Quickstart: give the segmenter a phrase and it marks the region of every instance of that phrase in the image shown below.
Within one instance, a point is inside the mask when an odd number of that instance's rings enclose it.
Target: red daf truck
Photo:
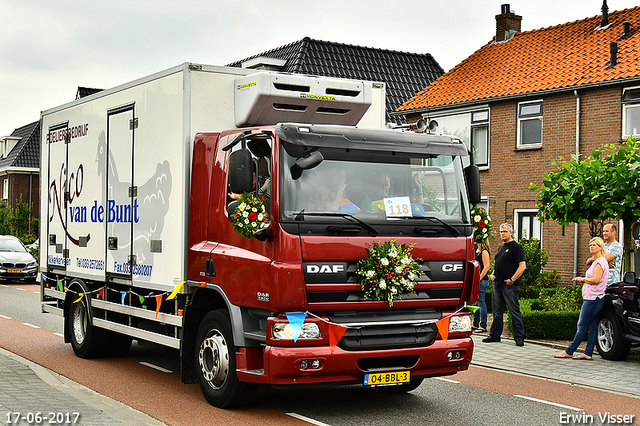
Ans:
[[[414,390],[425,377],[449,375],[467,369],[472,357],[471,314],[465,305],[477,301],[479,281],[469,204],[479,200],[478,174],[463,142],[454,137],[384,128],[384,83],[261,72],[188,63],[42,112],[41,233],[42,310],[64,317],[64,337],[79,358],[124,355],[135,338],[179,349],[181,381],[199,384],[208,403],[225,408],[248,402],[257,385],[286,386],[357,383],[395,391]],[[364,259],[371,259],[373,247],[387,247],[379,262],[417,268],[391,300],[364,294],[362,283]],[[411,247],[410,258],[394,263],[398,251]],[[446,332],[438,329],[446,319]],[[385,289],[384,278],[375,282]]]

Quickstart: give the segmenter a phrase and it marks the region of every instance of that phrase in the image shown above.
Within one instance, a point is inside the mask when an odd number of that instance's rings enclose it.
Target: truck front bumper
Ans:
[[[370,373],[409,371],[411,379],[423,377],[450,375],[467,369],[472,359],[473,343],[471,337],[465,338],[449,339],[447,344],[442,340],[437,340],[428,347],[372,351],[345,351],[336,346],[333,350],[329,346],[311,347],[277,347],[269,346],[264,349],[263,355],[264,367],[263,373],[260,378],[254,374],[244,374],[238,370],[240,380],[280,385],[296,385],[330,383],[364,383],[365,374]],[[314,361],[318,367],[314,368]]]

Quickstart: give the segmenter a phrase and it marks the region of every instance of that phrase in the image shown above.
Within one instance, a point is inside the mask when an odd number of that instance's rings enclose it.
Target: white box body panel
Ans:
[[[191,149],[195,134],[199,132],[216,132],[235,128],[235,79],[256,72],[237,68],[185,64],[42,112],[40,269],[45,277],[50,273],[99,281],[112,277],[137,287],[165,291],[172,289],[176,280],[186,280]],[[374,103],[359,123],[368,127],[384,126],[384,86],[373,93]],[[131,255],[136,266],[130,266]]]

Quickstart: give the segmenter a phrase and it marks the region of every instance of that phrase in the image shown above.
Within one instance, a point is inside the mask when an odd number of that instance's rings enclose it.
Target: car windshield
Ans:
[[[348,217],[350,221],[374,225],[381,224],[432,226],[446,227],[450,224],[469,224],[469,212],[461,159],[453,155],[362,150],[328,147],[304,147],[283,142],[281,146],[280,213],[281,221],[302,220],[308,223],[326,221],[328,217]],[[320,151],[323,159],[317,166],[303,170],[298,177],[291,171],[297,159],[313,150]]]
[[[26,250],[22,244],[19,241],[10,239],[2,239],[4,240],[0,240],[0,252],[26,252]]]

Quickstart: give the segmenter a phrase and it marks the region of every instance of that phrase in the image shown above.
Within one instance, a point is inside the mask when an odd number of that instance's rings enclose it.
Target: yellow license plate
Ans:
[[[410,371],[401,371],[397,372],[373,373],[365,374],[364,385],[371,386],[394,384],[404,383],[408,383],[410,380]]]
[[[8,273],[21,273],[24,271],[21,269],[8,269]]]

